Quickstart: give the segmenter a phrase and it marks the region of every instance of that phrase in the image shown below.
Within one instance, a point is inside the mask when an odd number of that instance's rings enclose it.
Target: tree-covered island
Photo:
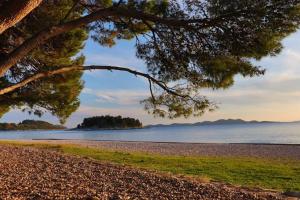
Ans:
[[[126,117],[124,118],[120,116],[113,117],[115,116],[104,115],[106,116],[98,116],[87,118],[85,118],[81,124],[78,124],[77,129],[119,129],[138,128],[142,128],[142,123],[137,119]]]
[[[0,123],[0,130],[54,130],[67,129],[63,126],[59,125],[55,125],[44,121],[36,120],[25,120],[17,124],[15,123]]]

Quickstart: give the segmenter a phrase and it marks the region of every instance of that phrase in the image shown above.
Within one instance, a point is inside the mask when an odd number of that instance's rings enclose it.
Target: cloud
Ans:
[[[205,90],[200,93],[204,95],[215,102],[220,104],[220,110],[226,105],[234,105],[237,109],[242,110],[248,106],[252,106],[272,104],[280,104],[279,109],[283,109],[288,104],[300,105],[300,78],[298,79],[275,81],[254,81],[250,84],[236,85],[231,88],[224,90],[210,91],[212,90]]]
[[[258,105],[265,105],[263,106],[274,105],[276,109],[284,111],[288,104],[294,105],[298,109],[300,105],[300,50],[299,45],[295,45],[295,41],[299,42],[300,31],[288,37],[284,42],[285,49],[276,57],[268,57],[264,58],[260,61],[255,62],[256,65],[259,65],[267,69],[265,76],[251,78],[237,77],[234,86],[226,90],[212,91],[204,89],[203,94],[220,103],[220,109],[222,109],[228,105],[234,105],[240,112],[245,111],[250,107],[258,112],[262,108]]]
[[[130,105],[135,105],[139,103],[139,101],[144,99],[148,97],[149,95],[148,91],[142,90],[120,90],[122,89],[114,90],[99,90],[87,88],[84,88],[82,92],[84,94],[86,94],[91,95],[96,97],[96,102],[101,103],[109,103],[127,106]]]
[[[266,68],[267,69],[266,74],[263,79],[267,81],[270,81],[275,82],[296,79],[300,78],[300,49],[298,50],[290,47],[285,49],[284,49],[281,54],[275,57],[267,57],[261,60],[258,64]]]

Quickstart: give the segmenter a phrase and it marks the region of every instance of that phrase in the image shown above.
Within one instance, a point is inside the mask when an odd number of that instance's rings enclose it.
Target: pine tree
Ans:
[[[300,7],[299,0],[193,0],[173,1],[159,0],[129,0],[125,1],[103,0],[63,0],[59,1],[45,0],[42,4],[15,26],[8,29],[0,37],[0,98],[1,112],[5,112],[10,108],[16,106],[28,106],[35,114],[40,114],[43,109],[48,110],[59,117],[64,121],[79,105],[77,97],[82,87],[80,79],[81,73],[76,71],[91,70],[115,70],[124,71],[146,78],[149,84],[150,97],[142,102],[148,112],[156,116],[173,118],[180,117],[198,116],[207,111],[215,109],[216,105],[200,93],[202,88],[224,89],[234,85],[234,76],[239,75],[246,77],[260,76],[264,74],[265,70],[251,62],[267,56],[276,56],[282,49],[281,40],[299,28],[300,20]],[[90,36],[102,46],[112,46],[122,39],[136,41],[136,56],[146,62],[147,68],[147,73],[139,72],[126,67],[112,66],[108,63],[102,66],[83,66],[84,57],[75,57],[82,47],[83,42],[87,37],[86,29],[91,31]]]

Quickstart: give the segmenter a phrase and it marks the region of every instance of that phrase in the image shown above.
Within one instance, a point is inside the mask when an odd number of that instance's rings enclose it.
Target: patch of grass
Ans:
[[[128,165],[134,167],[165,172],[190,176],[197,178],[205,177],[205,179],[210,179],[216,181],[220,181],[237,185],[266,188],[286,191],[291,190],[296,191],[300,191],[300,160],[281,160],[239,157],[217,157],[175,156],[167,156],[135,152],[127,153],[116,151],[103,150],[72,145],[54,145],[38,143],[33,144],[19,143],[13,143],[13,144],[58,150],[64,153],[92,158],[98,160],[112,163]]]

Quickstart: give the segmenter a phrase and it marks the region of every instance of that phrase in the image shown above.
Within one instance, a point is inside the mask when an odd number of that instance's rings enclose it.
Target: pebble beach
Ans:
[[[109,199],[113,200],[122,199],[177,199],[202,200],[214,199],[218,200],[263,199],[289,199],[278,192],[249,189],[218,183],[203,183],[180,177],[176,177],[123,166],[97,162],[91,159],[74,156],[66,155],[53,151],[28,147],[21,147],[6,145],[0,145],[0,199],[10,200],[11,199]]]

